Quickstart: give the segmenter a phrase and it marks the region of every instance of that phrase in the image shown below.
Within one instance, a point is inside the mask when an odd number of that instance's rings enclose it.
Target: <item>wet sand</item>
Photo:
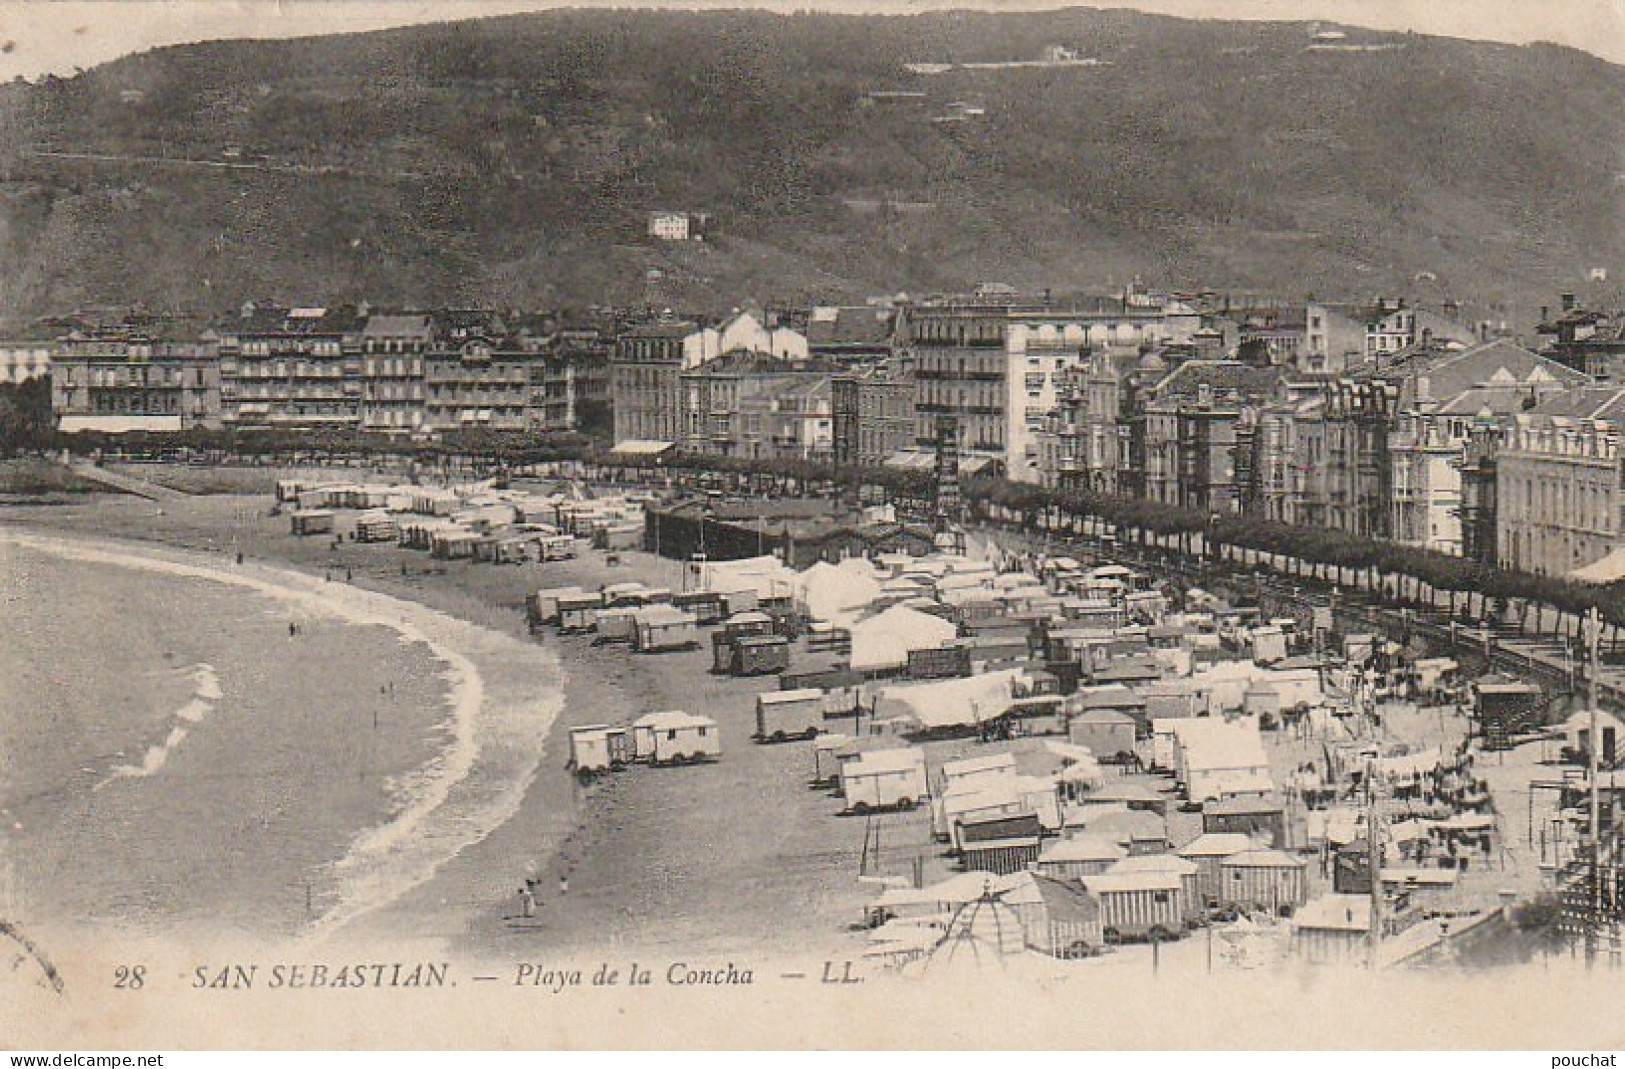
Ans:
[[[856,950],[862,937],[847,930],[874,892],[857,880],[864,822],[835,816],[839,801],[807,787],[812,761],[809,743],[762,746],[752,743],[755,693],[778,686],[775,678],[744,680],[709,675],[708,651],[639,656],[620,646],[594,646],[590,637],[529,636],[524,626],[523,597],[537,587],[635,580],[680,588],[677,564],[634,552],[613,569],[591,551],[574,561],[511,566],[431,561],[427,555],[388,545],[361,545],[288,535],[285,518],[266,517],[267,497],[215,496],[154,505],[106,496],[80,505],[8,509],[0,519],[67,532],[117,532],[119,537],[200,551],[227,562],[239,548],[254,562],[268,562],[403,598],[556,655],[562,668],[563,712],[543,730],[543,763],[507,820],[450,855],[427,880],[379,908],[349,920],[336,935],[362,943],[411,941],[504,961],[590,952],[606,946],[727,953],[772,950],[797,956]],[[715,764],[675,769],[636,768],[583,789],[564,769],[569,725],[626,719],[671,706],[705,712],[721,723],[724,754]],[[557,676],[482,672],[488,692],[514,702],[557,687]],[[519,918],[518,887],[528,873],[540,879],[538,916],[528,923]],[[561,895],[558,876],[569,872],[569,892]]]
[[[103,561],[69,559],[0,540],[0,587],[6,591],[5,685],[0,688],[0,818],[9,873],[9,915],[31,931],[112,929],[148,935],[293,934],[335,904],[341,892],[332,866],[348,853],[358,829],[389,824],[410,807],[415,778],[447,745],[445,668],[426,648],[384,627],[356,625],[199,578],[152,574]]]

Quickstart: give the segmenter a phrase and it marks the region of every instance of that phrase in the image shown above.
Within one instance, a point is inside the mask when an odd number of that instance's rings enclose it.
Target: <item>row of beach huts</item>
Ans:
[[[1260,713],[1312,706],[1322,698],[1318,672],[1244,660],[1220,632],[1235,622],[1211,613],[1176,612],[1145,575],[1119,566],[1048,562],[1034,572],[1003,570],[992,562],[939,554],[854,559],[793,572],[773,558],[691,564],[691,589],[682,593],[623,584],[593,591],[568,588],[537,591],[529,603],[532,627],[593,634],[644,653],[672,648],[657,635],[667,619],[686,648],[710,639],[714,672],[777,671],[782,688],[756,696],[755,738],[760,742],[811,740],[815,781],[832,786],[847,814],[928,809],[932,833],[969,873],[1016,880],[1032,898],[1031,877],[1068,884],[1068,896],[1098,899],[1093,926],[1065,945],[1070,951],[1126,939],[1175,936],[1214,909],[1289,911],[1307,899],[1306,863],[1281,849],[1287,835],[1258,726]],[[1165,814],[1180,798],[1106,771],[1112,765],[1166,769],[1189,797],[1214,809],[1203,818],[1213,828],[1190,844],[1194,859],[1176,853]],[[573,733],[572,768],[594,773],[642,761],[634,725],[588,725]],[[890,934],[901,901],[924,902],[925,888],[889,888],[875,908]],[[732,652],[753,639],[770,639],[783,656],[764,669],[741,663]],[[938,761],[933,740],[969,739],[985,752]]]
[[[392,543],[428,553],[436,560],[466,560],[488,563],[518,563],[567,559],[576,555],[580,539],[600,549],[625,550],[641,545],[642,498],[622,496],[605,499],[585,499],[560,492],[544,496],[497,488],[491,481],[444,487],[399,484],[353,484],[281,479],[276,486],[277,506],[287,514],[293,535],[339,537],[342,516],[350,538],[359,543]]]

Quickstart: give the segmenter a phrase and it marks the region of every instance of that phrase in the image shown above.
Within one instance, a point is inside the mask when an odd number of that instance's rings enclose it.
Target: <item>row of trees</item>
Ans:
[[[1400,600],[1437,604],[1442,597],[1452,615],[1460,608],[1479,618],[1492,616],[1491,602],[1516,609],[1522,622],[1542,605],[1561,613],[1561,626],[1578,633],[1579,619],[1593,607],[1613,627],[1625,626],[1625,602],[1615,585],[1601,587],[1496,567],[1420,547],[1375,540],[1328,528],[1295,526],[1244,515],[1207,516],[1192,510],[1137,498],[1125,498],[1080,491],[1057,491],[1005,480],[983,480],[967,486],[967,497],[991,504],[1018,518],[1026,529],[1068,528],[1084,517],[1111,523],[1132,538],[1170,545],[1191,556],[1198,546],[1213,559],[1255,566],[1266,556],[1272,565],[1303,577],[1370,589]]]
[[[1149,500],[1072,489],[1056,490],[995,477],[967,479],[963,496],[980,515],[1032,531],[1083,531],[1087,525],[1111,524],[1122,537],[1180,553],[1245,566],[1267,565],[1307,579],[1363,587],[1397,600],[1434,605],[1484,618],[1500,611],[1517,612],[1521,624],[1544,607],[1560,614],[1554,626],[1578,635],[1579,619],[1594,606],[1613,627],[1625,627],[1625,601],[1615,586],[1599,587],[1495,567],[1418,547],[1373,540],[1333,529],[1289,525],[1244,515],[1212,515]],[[516,468],[538,463],[578,461],[601,470],[660,472],[688,479],[711,478],[744,492],[775,494],[855,494],[870,487],[894,499],[923,499],[932,492],[932,474],[917,470],[844,466],[793,458],[754,459],[677,453],[657,458],[632,459],[604,447],[602,440],[578,434],[546,435],[478,429],[449,432],[432,444],[352,431],[194,429],[175,433],[61,435],[42,416],[38,388],[26,383],[0,393],[0,449],[69,448],[76,452],[113,451],[166,455],[189,451],[204,454],[282,458],[407,456],[427,465],[468,458],[483,466]]]

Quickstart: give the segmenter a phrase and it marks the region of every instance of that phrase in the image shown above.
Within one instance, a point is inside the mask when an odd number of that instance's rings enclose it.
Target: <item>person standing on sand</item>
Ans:
[[[527,879],[518,892],[521,902],[522,917],[532,919],[535,915],[535,897],[532,879]]]

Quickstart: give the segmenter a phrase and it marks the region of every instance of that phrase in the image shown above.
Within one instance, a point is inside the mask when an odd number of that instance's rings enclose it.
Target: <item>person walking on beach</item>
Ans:
[[[568,871],[561,871],[559,879],[560,896],[566,896],[568,892]]]
[[[521,902],[522,917],[526,919],[535,917],[535,905],[534,880],[527,879],[518,892]]]
[[[289,622],[288,627],[288,631],[290,639],[297,635],[297,624],[294,622]]]

